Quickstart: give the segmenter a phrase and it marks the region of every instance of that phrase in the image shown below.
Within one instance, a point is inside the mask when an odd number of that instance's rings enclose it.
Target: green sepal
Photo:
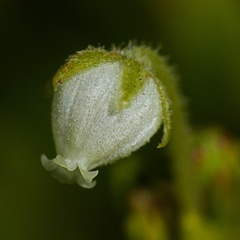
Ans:
[[[154,80],[158,87],[160,95],[161,103],[163,118],[163,136],[160,143],[159,142],[158,148],[161,148],[167,145],[171,137],[172,127],[172,117],[171,102],[168,95],[170,90],[170,95],[172,92],[172,88],[174,87],[175,77],[171,69],[166,62],[165,58],[159,55],[159,53],[151,48],[143,45],[141,46],[135,46],[130,43],[128,47],[124,51],[127,56],[135,59],[144,65],[145,70],[146,74]]]

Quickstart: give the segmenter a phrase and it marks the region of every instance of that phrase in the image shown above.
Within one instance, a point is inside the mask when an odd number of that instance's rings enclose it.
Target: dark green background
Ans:
[[[0,239],[23,239],[27,240],[48,239],[86,240],[99,239],[123,239],[122,223],[125,213],[116,203],[111,190],[111,166],[101,169],[97,186],[91,190],[86,190],[76,186],[61,185],[44,170],[40,162],[40,155],[44,153],[51,158],[55,156],[50,120],[51,95],[48,82],[68,55],[85,48],[89,45],[104,45],[108,48],[113,43],[117,44],[126,43],[130,40],[149,43],[155,46],[162,45],[162,53],[169,56],[169,61],[176,69],[180,77],[180,85],[185,96],[187,112],[192,125],[198,126],[221,125],[235,137],[240,137],[240,113],[239,108],[240,96],[240,3],[236,0],[184,0],[176,1],[154,0],[118,0],[86,1],[74,0],[62,1],[0,0],[0,77],[1,85],[0,104],[1,108],[0,123],[1,142],[0,147]],[[142,149],[143,153],[156,146],[155,145]],[[164,173],[164,168],[160,171]]]

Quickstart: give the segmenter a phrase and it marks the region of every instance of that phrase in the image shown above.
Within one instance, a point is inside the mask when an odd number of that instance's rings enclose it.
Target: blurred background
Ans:
[[[28,0],[0,0],[0,78],[1,82],[0,107],[0,130],[1,134],[0,155],[0,239],[50,240],[55,239],[61,240],[126,239],[138,240],[185,239],[223,239],[240,240],[240,234],[236,227],[240,225],[239,157],[240,117],[240,2],[236,0],[95,0],[84,1],[76,0],[61,1],[53,0],[32,1]],[[172,180],[171,166],[166,162],[165,151],[155,149],[159,138],[154,137],[151,143],[127,159],[122,160],[113,165],[102,168],[97,179],[98,183],[94,189],[86,190],[76,186],[63,185],[54,180],[41,166],[40,156],[43,152],[52,159],[55,155],[50,119],[52,93],[49,89],[49,82],[57,70],[68,56],[78,50],[84,49],[89,45],[110,47],[112,43],[119,44],[126,43],[130,40],[147,43],[157,47],[161,45],[161,53],[169,58],[169,62],[180,76],[179,85],[186,99],[187,116],[194,132],[191,143],[190,161],[202,163],[193,167],[197,177],[196,185],[198,200],[194,209],[182,214],[177,198],[171,190]]]

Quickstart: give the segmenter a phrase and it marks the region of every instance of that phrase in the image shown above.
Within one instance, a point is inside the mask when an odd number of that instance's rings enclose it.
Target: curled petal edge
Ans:
[[[85,188],[93,188],[96,184],[96,180],[92,181],[98,174],[98,170],[93,171],[89,171],[83,167],[76,160],[76,167],[71,163],[72,161],[65,159],[59,155],[55,158],[51,160],[49,159],[44,155],[42,155],[41,158],[41,162],[44,168],[49,172],[50,172],[53,177],[62,183],[72,184],[75,183]]]

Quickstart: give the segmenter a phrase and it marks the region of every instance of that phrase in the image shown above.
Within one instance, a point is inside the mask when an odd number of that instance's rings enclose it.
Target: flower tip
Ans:
[[[76,167],[73,167],[68,164],[72,162],[71,161],[67,159],[65,159],[59,155],[55,156],[57,157],[51,160],[49,159],[44,155],[41,155],[41,162],[43,166],[47,171],[51,173],[51,175],[61,183],[72,184],[76,183],[80,186],[88,189],[92,188],[96,185],[96,181],[92,181],[98,174],[98,170],[93,171],[89,171],[84,168],[82,168],[78,163]]]

